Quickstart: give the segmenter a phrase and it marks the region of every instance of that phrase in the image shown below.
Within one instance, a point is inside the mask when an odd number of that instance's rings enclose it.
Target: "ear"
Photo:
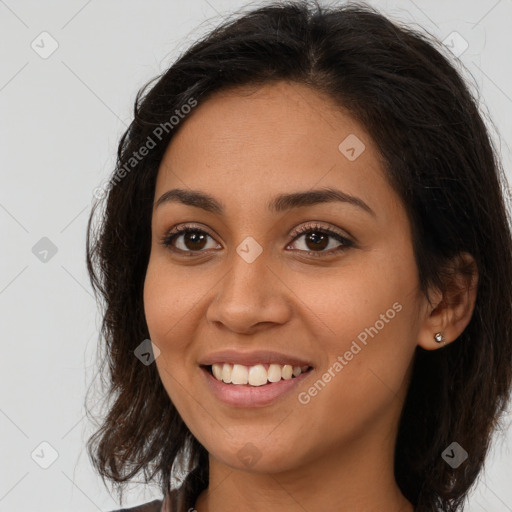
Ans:
[[[443,288],[444,292],[438,289],[428,291],[431,299],[431,304],[426,300],[424,319],[418,335],[418,345],[427,350],[434,350],[442,347],[456,340],[469,323],[473,313],[476,300],[478,281],[478,270],[474,258],[468,253],[464,252],[455,257],[446,267]],[[438,343],[433,337],[440,332],[444,339],[443,343]]]

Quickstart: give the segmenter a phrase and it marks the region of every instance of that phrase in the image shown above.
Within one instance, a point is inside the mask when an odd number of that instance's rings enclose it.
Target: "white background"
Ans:
[[[0,0],[0,147],[1,151],[0,220],[1,237],[0,300],[2,345],[0,411],[0,511],[107,511],[118,507],[92,469],[85,450],[85,441],[92,429],[84,413],[85,394],[95,375],[95,356],[100,319],[87,276],[85,264],[85,232],[94,189],[104,181],[113,168],[118,139],[130,121],[136,92],[145,82],[168,67],[181,51],[245,2],[218,0],[157,1],[85,0],[52,1]],[[494,120],[493,134],[509,177],[511,173],[512,107],[512,2],[508,0],[449,1],[402,0],[370,2],[392,18],[422,26],[443,41],[454,30],[470,45],[460,57],[481,97],[481,107]],[[467,511],[512,512],[512,456],[510,452],[512,432],[510,428],[497,441]],[[44,60],[30,45],[45,30],[58,42],[58,49]],[[131,506],[160,497],[158,489],[134,485],[124,506]],[[43,236],[51,240],[58,252],[46,262],[39,261],[31,249]],[[36,447],[49,460],[52,451],[39,443],[48,442],[59,455],[49,469],[42,469],[30,456]]]

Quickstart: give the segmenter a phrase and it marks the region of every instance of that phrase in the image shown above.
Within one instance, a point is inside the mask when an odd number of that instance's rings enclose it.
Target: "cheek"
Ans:
[[[183,321],[188,314],[193,314],[201,295],[201,290],[199,286],[195,286],[185,277],[183,272],[172,270],[157,257],[149,262],[144,285],[144,308],[146,320],[152,341],[158,344],[165,344],[166,340],[171,339],[179,340],[183,338],[176,332],[183,330],[185,322]],[[179,349],[179,345],[172,345]],[[159,347],[163,349],[169,347]]]
[[[380,333],[389,332],[397,328],[404,318],[413,314],[413,309],[409,307],[406,314],[404,307],[416,298],[416,271],[414,263],[407,258],[392,258],[382,250],[380,254],[374,252],[361,255],[341,267],[313,273],[299,279],[290,277],[288,281],[293,283],[293,293],[298,298],[297,305],[309,319],[317,335],[330,340],[336,351],[341,340],[353,340],[362,332],[361,338],[364,343],[366,329],[371,329],[375,326]]]
[[[315,379],[298,397],[298,414],[306,412],[322,433],[318,448],[328,450],[330,442],[341,437],[347,439],[358,436],[365,427],[391,414],[398,414],[401,404],[398,398],[407,385],[406,379],[415,348],[413,329],[414,325],[414,308],[404,291],[391,290],[386,287],[371,289],[352,287],[350,293],[344,294],[341,302],[324,297],[322,308],[323,320],[334,334],[319,337],[315,340],[318,350],[327,355]]]
[[[347,266],[328,277],[313,280],[303,280],[294,291],[304,302],[309,310],[314,342],[318,349],[326,355],[321,368],[321,380],[334,383],[327,386],[336,391],[330,399],[358,409],[370,396],[383,398],[387,391],[391,396],[399,390],[414,353],[418,326],[418,311],[420,296],[417,292],[416,266],[412,254],[406,251],[407,246],[403,246],[402,257],[390,257],[391,251],[379,254],[373,253],[366,258],[358,258],[352,266]]]
[[[198,277],[192,279],[191,274],[176,268],[171,268],[165,256],[152,255],[147,268],[143,294],[145,316],[151,340],[160,349],[160,354],[156,361],[157,368],[163,384],[170,398],[181,414],[185,416],[189,405],[191,389],[189,381],[197,370],[193,342],[196,330],[200,323],[201,298],[212,285],[205,285],[205,281]],[[190,390],[188,394],[183,392],[184,387]]]
[[[186,354],[186,338],[183,334],[180,320],[184,315],[184,300],[183,293],[187,290],[176,279],[176,275],[165,271],[165,266],[158,262],[156,258],[150,260],[146,274],[144,286],[144,310],[150,338],[160,351],[160,353],[155,362],[161,381],[170,399],[177,409],[182,410],[187,405],[183,402],[183,395],[180,384],[184,380],[183,366],[180,354]],[[181,290],[177,294],[175,290]]]

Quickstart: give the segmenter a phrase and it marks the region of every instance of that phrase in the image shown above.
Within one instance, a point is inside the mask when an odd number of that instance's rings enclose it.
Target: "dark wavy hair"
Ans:
[[[188,492],[197,493],[209,485],[208,453],[190,432],[167,395],[154,364],[145,366],[134,355],[135,348],[149,336],[143,308],[143,286],[151,247],[151,220],[157,171],[169,142],[186,120],[184,105],[205,102],[213,92],[243,85],[257,86],[282,80],[305,85],[330,97],[365,127],[381,153],[389,182],[401,197],[413,228],[413,244],[421,288],[427,297],[431,285],[445,291],[451,286],[447,263],[465,251],[473,256],[479,272],[477,299],[471,321],[457,340],[438,350],[416,349],[411,380],[400,420],[395,453],[395,477],[399,487],[418,512],[462,510],[470,487],[474,485],[510,397],[512,354],[512,242],[510,216],[505,199],[506,178],[473,93],[443,47],[433,36],[389,20],[368,4],[352,3],[334,7],[299,1],[276,1],[245,12],[238,12],[187,49],[170,68],[144,86],[137,94],[133,120],[119,142],[116,167],[103,198],[93,204],[87,231],[87,267],[96,297],[102,303],[101,370],[108,364],[107,390],[102,397],[110,402],[105,416],[87,443],[88,454],[101,477],[117,487],[122,501],[123,487],[142,471],[145,484],[157,480],[164,494],[170,492],[172,477],[179,471],[189,472]],[[469,453],[469,458],[455,470],[440,455],[455,440]],[[141,158],[139,149],[152,140],[151,149]],[[98,223],[92,222],[99,205],[104,205]],[[168,120],[181,112],[179,125]]]

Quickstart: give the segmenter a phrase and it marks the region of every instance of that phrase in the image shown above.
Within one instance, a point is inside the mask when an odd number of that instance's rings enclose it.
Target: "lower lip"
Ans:
[[[291,392],[312,373],[312,369],[296,377],[289,379],[282,379],[278,382],[265,384],[261,386],[239,385],[227,384],[218,380],[210,373],[208,369],[201,367],[202,372],[206,379],[207,384],[217,398],[228,405],[240,407],[253,407],[264,406],[269,404]]]

